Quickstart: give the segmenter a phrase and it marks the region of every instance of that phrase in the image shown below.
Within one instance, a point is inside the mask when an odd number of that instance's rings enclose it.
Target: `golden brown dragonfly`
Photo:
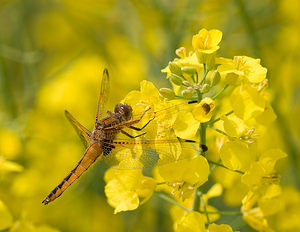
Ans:
[[[142,114],[133,115],[132,107],[126,103],[122,104],[117,104],[114,108],[114,112],[108,111],[106,113],[107,115],[103,117],[105,104],[108,98],[109,80],[108,70],[104,69],[100,92],[95,123],[93,131],[91,132],[83,126],[67,111],[64,113],[80,137],[86,148],[85,153],[77,164],[63,180],[49,194],[42,203],[47,204],[57,198],[77,179],[101,156],[106,162],[113,167],[120,169],[133,169],[147,167],[152,167],[156,165],[166,164],[186,157],[181,155],[179,159],[179,152],[182,152],[184,141],[187,144],[194,144],[197,142],[190,140],[178,140],[177,138],[165,140],[138,140],[137,138],[142,137],[146,132],[133,136],[123,129],[130,129],[136,131],[141,131],[150,124],[150,122],[160,115],[164,114],[168,114],[179,105],[195,103],[197,101],[192,101],[165,108],[155,112],[149,113],[150,108],[146,109]],[[139,128],[134,125],[140,122],[143,118],[147,118],[147,122],[143,126]],[[123,134],[130,139],[116,139],[117,134]],[[194,149],[188,147],[189,151]]]

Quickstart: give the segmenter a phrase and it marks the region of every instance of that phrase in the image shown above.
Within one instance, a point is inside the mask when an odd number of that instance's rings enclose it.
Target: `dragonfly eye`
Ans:
[[[121,115],[127,120],[131,118],[132,114],[132,107],[129,105],[125,103],[126,104],[117,104],[114,109],[114,112],[117,114]]]

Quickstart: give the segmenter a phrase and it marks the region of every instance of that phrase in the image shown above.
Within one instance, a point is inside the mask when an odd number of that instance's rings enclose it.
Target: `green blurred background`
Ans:
[[[68,0],[0,0],[0,200],[4,202],[13,218],[12,231],[172,231],[172,221],[169,211],[169,204],[154,196],[150,201],[135,211],[113,215],[113,209],[107,204],[104,194],[104,185],[103,176],[106,168],[99,161],[58,200],[46,207],[40,203],[54,186],[55,187],[79,159],[85,150],[62,112],[67,109],[84,125],[91,130],[93,126],[102,71],[107,66],[111,76],[111,96],[107,108],[110,109],[124,97],[130,90],[138,89],[140,81],[146,79],[154,82],[157,87],[170,87],[161,71],[175,56],[175,50],[182,45],[191,51],[191,38],[202,28],[222,30],[223,34],[219,55],[229,57],[236,55],[245,55],[262,59],[262,65],[268,68],[270,100],[278,116],[276,123],[270,129],[270,141],[288,153],[289,157],[281,167],[282,184],[300,187],[299,174],[299,147],[300,125],[299,121],[300,99],[299,71],[300,53],[300,0],[215,0],[205,1],[183,0],[101,0],[74,1]],[[236,229],[252,231],[240,221],[231,218],[224,220]]]

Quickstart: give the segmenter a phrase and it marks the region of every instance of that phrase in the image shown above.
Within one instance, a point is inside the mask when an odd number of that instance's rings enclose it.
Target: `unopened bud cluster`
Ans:
[[[168,88],[164,88],[160,89],[160,95],[170,100],[176,98],[182,98],[190,100],[197,99],[204,94],[209,93],[212,87],[216,86],[219,82],[221,78],[220,73],[216,70],[210,73],[210,78],[200,80],[199,75],[199,70],[202,71],[203,67],[196,68],[196,67],[184,65],[175,61],[168,63],[169,72],[168,77],[172,84],[179,89],[176,93],[172,90]],[[182,47],[179,54],[185,54]]]

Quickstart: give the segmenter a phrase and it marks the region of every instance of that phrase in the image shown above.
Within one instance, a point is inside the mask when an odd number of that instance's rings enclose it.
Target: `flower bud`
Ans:
[[[211,87],[207,84],[204,84],[201,89],[202,94],[203,93],[205,93],[209,92],[210,88]]]
[[[210,82],[211,80],[211,86],[214,86],[218,84],[221,78],[220,74],[216,69],[211,75]]]
[[[193,94],[193,90],[189,89],[186,89],[181,92],[182,96],[186,99],[188,99],[192,98]]]
[[[184,80],[183,83],[183,85],[188,86],[192,86],[190,82],[186,80]]]
[[[168,88],[163,88],[159,89],[159,91],[160,95],[164,97],[165,98],[172,99],[176,96],[173,90],[172,90]]]
[[[230,84],[228,85],[233,85],[237,83],[238,79],[239,76],[235,73],[231,72],[232,73],[228,73],[225,78],[226,83]]]
[[[183,47],[178,48],[180,49],[176,49],[176,55],[181,58],[187,57],[186,56],[186,49]]]
[[[169,65],[168,65],[171,72],[179,76],[183,75],[182,74],[181,68],[180,66],[173,62],[169,62]]]
[[[182,81],[183,82],[181,78],[179,78],[181,77],[173,73],[171,73],[169,77],[173,84],[174,83],[176,85],[182,85]]]
[[[189,66],[184,66],[186,67],[182,67],[181,70],[183,72],[188,74],[193,75],[197,72],[197,69],[195,67]]]

